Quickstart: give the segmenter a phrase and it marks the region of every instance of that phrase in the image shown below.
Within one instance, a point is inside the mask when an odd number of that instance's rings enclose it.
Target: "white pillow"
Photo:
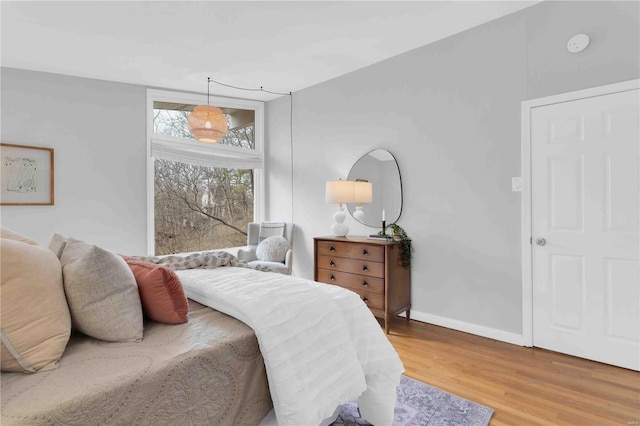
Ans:
[[[267,238],[260,242],[256,250],[256,257],[261,261],[284,262],[288,250],[290,250],[290,246],[288,242],[284,237],[278,236],[273,236]]]

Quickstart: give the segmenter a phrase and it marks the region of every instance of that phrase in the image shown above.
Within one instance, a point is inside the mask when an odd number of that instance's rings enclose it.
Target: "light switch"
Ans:
[[[521,192],[522,190],[522,178],[520,177],[512,177],[512,192]]]

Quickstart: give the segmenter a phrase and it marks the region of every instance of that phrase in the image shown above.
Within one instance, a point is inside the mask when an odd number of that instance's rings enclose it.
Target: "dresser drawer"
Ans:
[[[400,246],[395,241],[375,240],[357,236],[337,237],[314,237],[314,281],[335,285],[355,292],[366,304],[373,315],[384,321],[385,332],[388,334],[390,319],[405,311],[407,320],[410,320],[411,298],[411,271],[401,265],[402,254]]]
[[[361,300],[363,300],[368,307],[374,309],[385,310],[384,300],[384,296],[381,294],[370,293],[370,292],[359,290],[352,290],[359,294]]]
[[[324,241],[318,241],[318,254],[321,255],[332,256],[373,261],[376,262],[384,262],[384,246],[371,244],[356,244],[344,242]]]
[[[356,274],[347,273],[325,269],[318,269],[318,281],[328,283],[340,285],[340,286],[354,290],[361,290],[379,294],[384,294],[384,279]]]
[[[321,255],[317,257],[317,267],[320,269],[325,269],[350,273],[355,274],[384,278],[384,263],[368,261],[369,260],[352,259],[333,256]]]
[[[373,309],[384,310],[384,294],[378,294],[360,290],[348,289],[358,294],[360,298],[369,308]],[[339,286],[345,288],[336,283],[330,283],[330,284]]]

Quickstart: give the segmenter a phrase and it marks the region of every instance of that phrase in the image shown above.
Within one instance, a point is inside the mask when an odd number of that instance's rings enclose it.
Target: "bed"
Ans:
[[[257,425],[272,408],[264,364],[255,335],[251,329],[240,321],[193,301],[189,301],[189,320],[186,324],[169,325],[150,321],[146,323],[144,339],[140,342],[112,343],[89,338],[79,333],[72,336],[57,369],[31,374],[3,372],[1,379],[2,425],[102,425],[106,424],[131,425],[217,424],[222,425]]]
[[[256,425],[274,416],[280,426],[328,424],[340,404],[357,399],[361,412],[372,424],[392,424],[395,393],[403,368],[398,356],[371,313],[356,294],[344,289],[307,280],[248,268],[228,254],[213,253],[204,257],[179,263],[176,272],[188,301],[188,323],[165,324],[145,319],[144,336],[136,341],[107,342],[73,331],[56,368],[47,367],[33,374],[3,372],[1,379],[2,425],[69,424],[123,424],[187,424]],[[3,299],[3,355],[4,349],[5,313],[9,308]],[[3,235],[3,273],[5,268],[5,240]],[[70,293],[65,275],[65,290],[68,301]],[[64,255],[60,260],[66,272]],[[3,296],[7,294],[3,277]],[[73,240],[78,245],[87,244]]]

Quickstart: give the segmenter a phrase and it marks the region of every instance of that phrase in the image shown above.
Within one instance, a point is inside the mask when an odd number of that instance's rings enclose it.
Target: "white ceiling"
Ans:
[[[1,66],[57,73],[195,92],[206,92],[207,77],[230,85],[284,92],[297,91],[424,45],[532,5],[539,1],[346,1],[330,2],[316,1],[256,2],[234,1],[38,1],[4,1],[0,3]],[[263,100],[278,97],[262,92],[247,92],[211,84],[212,94]]]

